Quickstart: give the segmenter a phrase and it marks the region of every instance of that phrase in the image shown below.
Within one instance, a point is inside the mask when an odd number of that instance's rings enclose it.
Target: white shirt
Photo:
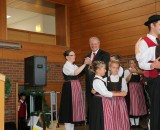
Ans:
[[[106,79],[104,80],[102,77],[95,75],[95,77],[99,78],[99,79],[96,79],[93,81],[93,89],[101,95],[105,97],[112,97],[113,96],[113,93],[107,90],[106,86],[105,86],[104,82],[106,82]],[[98,80],[101,79],[101,80]],[[103,81],[100,81],[103,80]],[[105,81],[103,82],[103,81]]]
[[[124,71],[122,67],[120,66],[118,73],[119,76],[122,77]],[[108,76],[110,76],[111,75],[109,70],[108,72]]]
[[[65,75],[69,75],[74,76],[74,73],[77,68],[78,70],[78,66],[71,63],[72,62],[67,61],[66,62],[63,67],[63,72]]]
[[[124,78],[126,79],[131,73],[129,70],[130,69],[126,69],[124,72]],[[136,73],[132,73],[134,75],[139,75]]]
[[[105,82],[107,86],[107,78],[103,78],[99,76],[95,75],[95,77],[100,78],[94,80],[93,83],[93,87],[95,91],[96,89],[96,93],[97,92],[101,95],[107,97],[112,97],[113,95],[113,93],[109,91],[108,90],[104,83]],[[121,91],[126,91],[127,93],[128,90],[126,81],[123,77],[122,79],[122,87]],[[119,80],[119,75],[114,75],[116,76],[112,75],[110,77],[111,82],[118,82]],[[101,80],[99,80],[100,79],[101,79]],[[102,80],[104,80],[102,81],[101,81]]]
[[[127,84],[125,78],[122,78],[122,86],[121,91],[125,91],[128,92],[128,89]],[[120,78],[119,75],[111,75],[110,78],[111,82],[118,82]],[[106,77],[106,81],[107,83],[107,79]]]
[[[136,54],[136,58],[138,62],[140,68],[144,70],[151,70],[150,65],[152,64],[147,62],[149,61],[154,61],[156,59],[155,52],[156,46],[152,47],[148,47],[147,43],[143,40],[142,40],[139,46],[140,53]],[[152,40],[155,44],[158,44],[156,40],[156,37],[152,35],[148,34],[147,33],[147,37]]]
[[[90,57],[93,62],[93,60],[94,54],[92,53],[94,53],[97,54],[99,49],[96,51],[91,53],[91,57]]]

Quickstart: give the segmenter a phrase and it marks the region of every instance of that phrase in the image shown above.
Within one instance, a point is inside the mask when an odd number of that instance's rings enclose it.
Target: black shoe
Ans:
[[[142,125],[137,125],[136,127],[137,129],[141,129],[144,128],[140,126]]]
[[[132,129],[136,129],[136,125],[133,125],[129,127]]]
[[[141,130],[148,130],[148,128],[144,128]]]

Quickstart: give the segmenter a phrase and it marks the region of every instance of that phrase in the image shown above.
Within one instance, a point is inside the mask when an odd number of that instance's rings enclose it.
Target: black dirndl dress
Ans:
[[[97,93],[97,94],[94,95],[92,99],[91,105],[90,120],[89,130],[130,130],[130,127],[128,115],[126,104],[124,97],[115,97],[109,98],[102,96]],[[119,82],[111,82],[109,77],[107,88],[110,91],[121,91],[121,84],[122,78],[120,78]],[[104,84],[106,83],[103,80]],[[95,79],[97,79],[96,77]]]
[[[71,123],[83,121],[85,120],[84,105],[83,97],[82,95],[82,91],[79,80],[78,81],[78,76],[70,76],[63,74],[64,76],[65,82],[63,83],[61,99],[60,106],[59,119],[59,123]]]
[[[129,89],[127,96],[126,95],[126,100],[128,108],[128,110],[130,117],[137,117],[142,116],[147,114],[147,111],[145,99],[143,86],[140,82],[140,75],[134,75],[132,74],[131,78],[128,84],[128,91]]]

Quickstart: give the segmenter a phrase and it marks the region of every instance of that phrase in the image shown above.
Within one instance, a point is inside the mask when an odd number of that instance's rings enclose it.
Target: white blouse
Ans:
[[[78,66],[74,64],[70,63],[72,62],[67,61],[66,62],[63,67],[63,72],[65,75],[69,75],[74,76],[74,73],[77,68],[78,70]]]
[[[108,90],[106,87],[104,83],[105,82],[107,86],[107,78],[103,78],[99,76],[95,75],[95,77],[99,78],[94,80],[93,83],[93,89],[101,95],[107,97],[112,97],[113,95],[113,93],[109,91]],[[126,91],[127,93],[128,90],[126,81],[123,77],[122,79],[122,87],[121,91]],[[111,82],[118,82],[119,80],[119,75],[114,75],[116,76],[112,75],[110,77]],[[101,80],[99,80],[100,79],[101,79]],[[102,80],[104,80],[102,81],[101,81]]]
[[[113,96],[113,93],[109,91],[108,90],[106,87],[105,84],[103,83],[106,82],[106,79],[105,80],[101,77],[97,75],[94,76],[100,79],[96,79],[93,81],[93,89],[101,95],[105,97],[112,97]],[[101,80],[98,80],[101,79]],[[103,81],[100,81],[103,80]],[[105,81],[103,82],[103,81]]]
[[[140,53],[136,54],[136,58],[138,62],[140,68],[146,70],[151,70],[150,65],[152,64],[147,62],[149,61],[154,61],[156,59],[155,52],[156,47],[155,46],[153,47],[148,47],[147,43],[143,40],[142,40],[139,46]],[[156,37],[152,35],[148,34],[147,33],[147,37],[152,40],[155,44],[158,44],[156,40]]]
[[[129,70],[130,69],[126,69],[124,72],[124,78],[126,79],[131,73]],[[132,73],[134,75],[138,75],[138,73]]]

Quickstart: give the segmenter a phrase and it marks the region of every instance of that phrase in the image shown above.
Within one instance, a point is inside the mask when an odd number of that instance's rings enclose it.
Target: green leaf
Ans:
[[[7,78],[6,76],[5,83],[5,98],[8,98],[10,94],[12,85],[11,82],[10,78]]]

